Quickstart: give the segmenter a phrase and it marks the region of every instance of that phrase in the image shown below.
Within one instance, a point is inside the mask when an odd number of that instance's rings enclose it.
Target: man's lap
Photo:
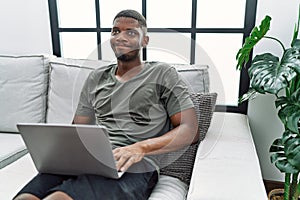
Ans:
[[[156,170],[155,172],[137,173],[125,173],[121,178],[117,180],[94,175],[67,176],[46,174],[39,174],[24,187],[19,193],[29,193],[35,195],[40,198],[43,198],[49,194],[55,191],[62,191],[66,193],[70,196],[75,200],[83,200],[87,199],[91,200],[95,199],[108,199],[112,200],[117,199],[117,200],[124,199],[139,199],[143,200],[148,198],[151,194],[152,190],[157,182],[158,176]]]

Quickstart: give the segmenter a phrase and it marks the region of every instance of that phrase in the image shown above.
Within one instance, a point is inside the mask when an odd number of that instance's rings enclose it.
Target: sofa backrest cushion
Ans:
[[[54,58],[50,60],[50,76],[49,87],[47,117],[47,123],[71,123],[76,110],[79,99],[80,93],[84,83],[89,73],[96,68],[110,64],[110,62],[106,61],[87,60],[75,59],[58,58]]]
[[[208,71],[208,66],[206,65],[192,64],[193,65],[185,64],[171,64],[171,66],[174,66],[181,76],[187,85],[190,93],[207,93],[209,92],[210,82]]]
[[[0,114],[1,118],[0,123],[0,132],[18,132],[16,124],[20,122],[45,122],[46,112],[46,106],[48,82],[48,74],[49,68],[48,57],[42,55],[20,56],[8,56],[2,55],[0,59]]]
[[[90,72],[96,68],[106,66],[113,63],[108,61],[98,60],[85,60],[77,59],[55,58],[50,59],[50,74],[47,115],[47,123],[71,123],[78,104],[80,93],[85,80]],[[203,65],[196,65],[170,64],[174,66],[187,84],[189,88],[190,92],[205,93],[209,91],[209,84],[208,67]]]

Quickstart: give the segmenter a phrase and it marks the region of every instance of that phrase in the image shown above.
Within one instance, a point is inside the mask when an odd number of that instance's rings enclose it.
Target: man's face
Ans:
[[[118,60],[125,61],[130,61],[139,58],[139,52],[143,45],[146,45],[147,42],[142,30],[138,21],[132,18],[126,17],[120,17],[115,20],[113,26],[111,33],[111,37],[110,40],[111,46]]]

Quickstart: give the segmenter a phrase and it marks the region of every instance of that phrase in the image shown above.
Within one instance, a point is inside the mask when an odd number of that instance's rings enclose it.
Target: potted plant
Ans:
[[[286,48],[280,40],[266,35],[270,27],[271,16],[267,16],[263,19],[259,27],[254,27],[249,37],[246,38],[242,47],[237,53],[236,58],[238,62],[237,69],[241,70],[248,61],[251,51],[256,44],[263,39],[270,39],[279,43],[283,50],[281,57],[278,57],[270,53],[264,53],[260,55],[256,55],[252,61],[248,70],[248,74],[250,79],[250,86],[248,92],[239,98],[239,103],[252,99],[257,93],[264,94],[270,94],[275,95],[275,106],[278,110],[278,116],[285,127],[281,138],[276,139],[270,147],[271,161],[281,172],[285,174],[284,200],[298,200],[300,192],[299,174],[300,170],[300,135],[299,130],[300,108],[300,39],[297,39],[299,30],[300,12],[300,5],[299,12],[298,21],[295,26],[291,43],[291,47]]]

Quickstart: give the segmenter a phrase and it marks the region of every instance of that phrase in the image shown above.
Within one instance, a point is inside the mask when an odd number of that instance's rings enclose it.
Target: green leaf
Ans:
[[[284,151],[284,146],[278,146],[272,145],[270,148],[269,152],[272,153],[283,151]]]
[[[298,103],[299,103],[300,106],[300,88],[298,88],[292,95],[291,93],[291,98],[293,102]]]
[[[278,115],[280,119],[286,127],[287,128],[295,133],[299,133],[298,125],[300,118],[300,88],[299,88],[293,93],[292,93],[290,97],[279,97],[275,103],[276,105],[281,107],[278,112]]]
[[[295,137],[290,137],[287,141],[284,147],[285,147],[285,152],[288,162],[297,169],[300,170],[300,138],[297,134]]]
[[[288,141],[296,136],[296,134],[295,134],[289,130],[285,130],[284,134],[283,132],[282,140],[282,144],[286,144]]]
[[[276,153],[272,154],[270,158],[271,158],[271,163],[273,163],[282,158],[286,158],[284,151],[283,153]]]
[[[270,152],[272,153],[270,158],[272,163],[275,163],[275,165],[281,172],[286,173],[296,173],[300,171],[293,165],[288,161],[287,154],[285,150],[286,149],[288,149],[288,146],[284,147],[282,141],[284,141],[280,138],[277,138],[272,144],[270,148]],[[289,158],[292,162],[293,163],[297,164],[298,163],[293,160],[298,158],[298,153],[295,157],[295,152],[291,151],[288,151],[289,155]],[[285,133],[285,134],[287,138],[290,138],[291,132],[290,132]]]
[[[240,70],[242,69],[243,65],[247,63],[249,60],[249,58],[251,51],[256,44],[261,40],[270,28],[270,24],[271,18],[270,16],[265,16],[265,17],[262,21],[259,27],[254,27],[251,32],[250,34],[251,35],[246,38],[242,48],[240,49],[239,50],[236,56],[236,60],[238,61],[236,68]]]
[[[292,47],[300,48],[300,40],[299,39],[295,39],[293,45],[292,43]]]
[[[282,58],[281,65],[284,68],[290,68],[292,69],[299,74],[300,74],[300,47],[294,47],[287,49]]]
[[[290,116],[287,116],[287,124],[286,124],[288,129],[295,133],[299,133],[298,122],[299,124],[300,116],[300,107],[294,107],[295,110],[294,111]]]
[[[275,107],[277,108],[281,106],[283,106],[288,102],[288,98],[284,96],[280,97],[278,97],[275,102]]]
[[[281,160],[276,161],[275,166],[283,173],[297,173],[300,171],[292,165],[285,159]]]
[[[253,99],[257,93],[254,89],[250,88],[249,88],[248,92],[244,94],[239,98],[238,102],[239,104],[245,101]]]
[[[278,115],[280,119],[285,126],[287,126],[287,124],[289,119],[288,118],[293,112],[294,114],[295,109],[293,104],[290,104],[288,101],[287,104],[278,111]]]
[[[274,152],[284,151],[284,147],[282,143],[282,139],[281,138],[277,138],[276,141],[275,139],[271,146],[269,152],[273,153]]]
[[[292,69],[288,67],[282,67],[279,62],[279,58],[269,53],[258,55],[253,59],[252,64],[248,71],[250,78],[250,83],[252,88],[258,92],[263,94],[267,93],[276,94],[282,89],[287,87],[289,85],[289,81],[296,76],[296,72]]]
[[[290,85],[287,89],[286,87],[286,96],[289,96],[287,97],[292,96],[290,95],[296,91],[296,90],[300,88],[300,77],[298,74],[292,81],[291,79]]]
[[[298,20],[296,24],[295,24],[293,37],[292,41],[291,46],[294,46],[295,42],[297,39],[297,38],[299,31],[300,16],[300,6],[299,4],[298,19]]]

